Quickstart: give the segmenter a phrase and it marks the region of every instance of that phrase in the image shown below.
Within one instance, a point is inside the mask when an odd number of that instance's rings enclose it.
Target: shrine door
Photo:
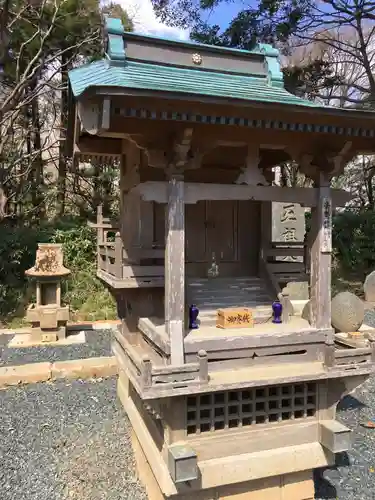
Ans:
[[[197,204],[185,204],[185,251],[186,275],[194,277],[205,277],[214,259],[219,268],[219,276],[253,276],[257,274],[258,266],[258,261],[260,225],[260,207],[258,202],[250,201],[201,201]],[[165,205],[155,205],[155,240],[161,243],[164,239]]]

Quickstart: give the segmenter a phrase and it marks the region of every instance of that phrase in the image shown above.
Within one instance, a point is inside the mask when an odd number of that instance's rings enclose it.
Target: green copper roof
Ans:
[[[266,77],[254,77],[210,72],[206,71],[130,61],[121,65],[111,66],[108,61],[103,60],[72,70],[69,75],[73,93],[77,98],[86,90],[91,87],[116,87],[120,88],[178,93],[236,99],[263,102],[271,102],[298,105],[313,106],[311,102],[303,100],[289,93],[284,89],[268,85]]]
[[[199,44],[192,42],[169,41],[154,37],[149,37],[132,33],[125,33],[120,20],[116,19],[106,19],[107,45],[107,58],[75,69],[69,72],[70,83],[74,97],[79,97],[89,89],[102,88],[112,88],[179,94],[195,96],[208,96],[217,98],[307,106],[317,106],[312,102],[296,97],[285,90],[278,60],[278,51],[269,45],[259,45],[253,52]],[[168,50],[186,50],[186,47],[210,51],[221,61],[228,57],[241,57],[242,69],[222,70],[219,62],[217,69],[208,69],[198,66],[190,66],[168,63]],[[127,57],[127,43],[135,40],[142,44],[146,40],[148,46],[139,45],[142,55],[138,57],[138,44],[132,57]],[[148,60],[148,54],[153,46],[162,43],[161,53],[165,60]],[[255,73],[251,71],[252,58],[256,59],[259,69]]]

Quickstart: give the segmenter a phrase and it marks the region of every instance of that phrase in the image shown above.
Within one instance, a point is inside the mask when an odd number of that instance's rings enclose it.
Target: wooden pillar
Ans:
[[[104,238],[103,219],[102,205],[97,206],[97,223],[96,221],[97,229],[97,269],[101,269],[102,267],[102,255],[101,257],[102,246],[104,242]]]
[[[271,248],[272,244],[272,201],[262,201],[261,204],[261,259],[262,257],[265,263],[267,260],[267,251]],[[270,185],[273,183],[275,176],[274,172],[271,170],[267,170],[263,172],[265,178]]]
[[[141,201],[139,193],[131,191],[133,187],[139,184],[140,180],[139,168],[140,164],[140,149],[133,143],[124,141],[121,171],[120,187],[121,199],[120,232],[124,245],[124,255],[126,264],[139,264],[140,231],[141,225]]]
[[[329,179],[321,172],[318,181],[318,195],[317,206],[312,209],[311,216],[311,240],[312,244],[311,249],[311,265],[310,282],[311,304],[311,323],[313,327],[320,328],[331,328],[331,263],[332,241],[332,205],[330,185]],[[333,337],[329,342],[333,343]]]
[[[261,204],[261,247],[260,249],[261,253],[261,257],[266,263],[267,259],[268,251],[272,246],[272,202],[262,201]]]
[[[185,219],[184,213],[185,209],[184,198],[184,182],[182,174],[172,173],[169,178],[168,193],[168,200],[166,218],[166,236],[165,259],[165,314],[166,330],[170,340],[171,360],[171,365],[180,365],[184,363],[184,331],[185,287]]]

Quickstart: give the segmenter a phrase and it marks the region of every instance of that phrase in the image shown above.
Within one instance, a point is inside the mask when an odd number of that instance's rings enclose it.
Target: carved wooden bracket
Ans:
[[[142,136],[129,135],[127,138],[143,150],[148,160],[148,164],[153,167],[168,170],[172,169],[181,173],[186,170],[196,169],[200,168],[203,157],[213,146],[209,145],[203,150],[192,148],[193,128],[185,128],[181,135],[173,138],[170,142],[170,146],[155,147],[155,142]]]
[[[260,162],[261,158],[259,154],[259,148],[255,148],[249,145],[248,144],[247,154],[244,167],[241,168],[241,172],[235,182],[237,184],[243,184],[257,186],[255,185],[260,185],[264,186],[269,185],[262,172],[259,167]]]
[[[166,151],[160,150],[148,150],[149,164],[152,166],[162,168],[166,170],[168,174],[175,173],[179,173],[181,174],[186,170],[199,168],[203,157],[203,153],[197,150],[192,150],[193,128],[186,128],[180,136],[174,138],[170,148]]]
[[[193,135],[193,128],[186,128],[183,132],[181,138],[176,138],[174,142],[173,151],[172,155],[171,162],[176,169],[184,168],[189,159],[189,156],[192,157],[191,148],[192,139]]]
[[[346,165],[352,160],[356,153],[356,152],[352,147],[352,142],[348,141],[344,145],[340,151],[328,151],[324,149],[319,151],[316,153],[307,153],[290,148],[288,151],[292,158],[299,164],[301,172],[312,179],[317,180],[320,172],[324,172],[328,179],[332,179],[334,177],[342,174]]]
[[[352,147],[352,142],[348,141],[338,153],[334,154],[329,157],[329,161],[333,168],[330,173],[331,174],[331,178],[338,175],[342,174],[346,165],[353,159],[356,154],[355,150]]]

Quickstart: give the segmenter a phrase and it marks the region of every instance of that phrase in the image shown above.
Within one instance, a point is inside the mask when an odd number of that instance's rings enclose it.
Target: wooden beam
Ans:
[[[311,344],[321,344],[324,346],[327,336],[331,333],[331,329],[326,329],[318,330],[309,326],[303,329],[294,329],[292,325],[287,332],[265,334],[255,330],[254,334],[248,335],[239,333],[238,335],[229,334],[225,334],[225,330],[218,336],[212,335],[212,330],[207,329],[208,334],[203,333],[199,336],[194,337],[192,334],[188,334],[185,339],[185,353],[196,353],[202,349],[209,353],[213,351],[232,351],[235,357],[235,351],[245,349],[265,347],[269,348],[274,347],[287,346],[294,347],[297,345],[302,347]]]
[[[87,136],[85,137],[81,137],[75,145],[74,152],[75,155],[91,155],[96,156],[101,155],[119,157],[122,153],[122,139],[116,139],[106,138],[91,136]]]
[[[183,175],[172,173],[168,185],[168,191],[166,221],[165,275],[165,312],[166,330],[170,340],[171,360],[171,365],[180,365],[184,364],[184,350],[185,286],[185,253],[184,186]]]
[[[311,250],[311,270],[310,277],[311,299],[310,305],[311,309],[311,323],[314,328],[331,328],[331,260],[332,244],[331,240],[332,232],[332,210],[331,191],[328,178],[321,173],[319,176],[318,186],[318,205],[312,209],[311,228],[312,233],[311,238],[312,243]],[[327,344],[333,344],[334,340],[331,334],[327,340]]]
[[[253,186],[229,184],[187,183],[185,183],[185,204],[194,204],[202,200],[253,200],[260,201],[289,202],[298,203],[305,206],[312,207],[317,206],[319,189],[313,188],[288,188],[273,186]],[[164,203],[168,203],[168,183],[159,181],[147,181],[138,185],[133,189],[139,192],[143,200]],[[352,196],[344,190],[336,189],[329,189],[334,206],[344,206],[346,202],[351,200]]]

